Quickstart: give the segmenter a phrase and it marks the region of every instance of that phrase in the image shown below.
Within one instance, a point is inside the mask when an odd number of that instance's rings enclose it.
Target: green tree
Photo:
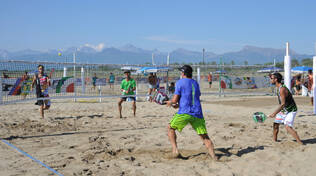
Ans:
[[[313,66],[313,60],[310,58],[304,58],[306,59],[302,59],[301,64],[301,65],[306,66]]]
[[[248,61],[246,61],[248,60],[244,61],[244,65],[248,65]]]
[[[271,62],[266,63],[264,64],[265,66],[269,65],[273,65],[273,63]]]
[[[211,64],[212,65],[217,65],[216,61],[212,61]]]
[[[296,59],[292,59],[291,62],[291,66],[294,67],[299,66],[299,61]]]
[[[283,68],[284,66],[284,62],[277,62],[276,65],[276,67]]]
[[[233,60],[231,60],[231,65],[235,65],[235,61]]]

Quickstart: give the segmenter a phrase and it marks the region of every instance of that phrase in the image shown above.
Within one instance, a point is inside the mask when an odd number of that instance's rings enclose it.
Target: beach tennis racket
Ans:
[[[262,112],[255,112],[253,115],[253,120],[257,123],[262,123],[266,120],[267,116]]]

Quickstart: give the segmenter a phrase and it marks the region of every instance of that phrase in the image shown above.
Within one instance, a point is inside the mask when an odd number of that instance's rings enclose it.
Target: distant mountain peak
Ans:
[[[120,50],[126,52],[131,52],[138,53],[146,51],[140,48],[137,48],[137,47],[131,44],[127,44],[123,46],[118,48]]]
[[[83,52],[88,52],[86,53],[93,52],[100,52],[105,48],[105,44],[103,43],[99,43],[98,45],[94,45],[86,43],[87,44],[83,44],[85,45],[79,47],[77,50]]]
[[[44,61],[53,60],[57,61],[64,57],[67,58],[72,58],[72,53],[77,52],[77,56],[78,62],[122,64],[123,63],[143,64],[151,61],[152,54],[154,54],[155,61],[157,64],[161,63],[165,63],[168,53],[166,52],[161,52],[156,48],[151,50],[139,48],[131,44],[127,44],[121,47],[115,47],[109,46],[107,47],[102,43],[95,45],[87,44],[77,47],[71,47],[63,49],[55,49],[47,50],[46,52],[36,51],[30,49],[14,52],[10,52],[0,49],[0,59],[25,60],[33,61],[34,59]],[[282,61],[285,54],[285,49],[279,49],[258,47],[250,45],[245,45],[240,51],[223,53],[218,55],[214,53],[206,51],[203,59],[202,49],[199,51],[194,51],[183,48],[179,48],[170,52],[169,51],[171,63],[198,63],[202,61],[211,62],[216,61],[217,63],[219,58],[222,58],[224,62],[229,63],[233,61],[240,64],[247,60],[249,64],[261,64],[273,61],[273,59],[277,59],[277,61]],[[294,58],[299,60],[305,58],[311,58],[311,55],[296,54],[293,50],[290,50],[290,55]],[[58,56],[57,52],[61,52],[63,57]]]

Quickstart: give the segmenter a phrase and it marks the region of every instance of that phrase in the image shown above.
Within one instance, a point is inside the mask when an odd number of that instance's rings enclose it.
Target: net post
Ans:
[[[99,99],[100,104],[102,101],[101,95],[102,97],[101,85],[99,85],[98,88],[100,98]]]
[[[73,55],[73,59],[74,67],[73,66],[74,70],[73,74],[74,80],[74,97],[73,101],[76,102],[77,101],[76,98],[76,55],[74,51]]]
[[[82,65],[81,70],[81,80],[82,90],[82,94],[86,95],[85,94],[85,78],[84,80],[85,74],[84,68]]]
[[[138,95],[137,97],[138,91],[138,84],[136,79],[135,83],[136,82],[135,95],[136,95],[135,98],[136,102],[138,99]]]
[[[3,101],[2,96],[3,98],[2,93],[2,73],[0,70],[0,105],[4,104],[3,103]]]
[[[64,66],[63,77],[67,77],[67,68],[68,67]]]
[[[200,71],[200,67],[198,65],[197,70],[197,81],[200,87],[201,87],[200,80],[201,80]]]
[[[222,67],[221,68],[222,60],[220,57],[220,64],[219,62],[220,67],[219,78],[219,95],[217,96],[221,97],[222,90],[221,83],[221,73]]]
[[[316,114],[316,102],[315,104],[316,100],[315,94],[316,92],[315,80],[316,78],[316,56],[314,56],[313,59],[313,82],[311,92],[313,96],[312,99],[313,97],[313,114]]]

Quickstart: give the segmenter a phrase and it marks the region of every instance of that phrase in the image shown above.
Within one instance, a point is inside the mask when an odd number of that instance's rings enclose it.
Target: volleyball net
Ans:
[[[157,70],[149,69],[141,71],[142,68],[148,67],[148,65],[140,65],[129,67],[123,65],[107,64],[90,64],[68,63],[44,62],[10,61],[0,60],[0,104],[6,104],[37,99],[35,89],[31,89],[32,82],[35,76],[38,72],[38,65],[43,65],[45,69],[45,73],[50,79],[51,85],[48,87],[49,99],[59,99],[72,98],[76,101],[77,98],[94,98],[101,102],[102,98],[113,97],[117,97],[121,96],[120,87],[121,80],[125,78],[122,69],[131,69],[132,77],[136,80],[137,86],[136,93],[138,97],[146,96],[148,89],[148,73],[153,72],[157,73],[158,83],[157,88],[167,89],[172,82],[176,82],[180,77],[179,71],[176,69],[179,65],[170,66],[165,69]],[[257,72],[265,66],[249,66],[197,65],[193,65],[194,71],[193,78],[199,81],[202,94],[226,95],[235,94],[233,95],[244,94],[267,94],[271,93],[269,78],[267,73],[261,73]],[[211,81],[208,74],[211,73]],[[210,86],[210,82],[213,84]]]

